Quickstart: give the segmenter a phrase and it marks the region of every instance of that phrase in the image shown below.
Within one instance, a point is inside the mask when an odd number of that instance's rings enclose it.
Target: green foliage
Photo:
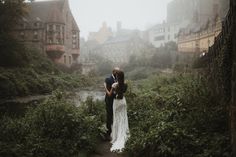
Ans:
[[[6,69],[0,68],[0,97],[3,98],[18,96],[23,96],[37,94],[42,94],[49,93],[59,88],[60,89],[67,89],[69,90],[81,87],[86,87],[91,85],[94,83],[93,79],[79,74],[65,74],[67,73],[52,74],[40,71],[38,70],[40,69],[34,70],[35,69],[28,67],[30,68],[22,68]],[[46,70],[50,71],[49,66]]]
[[[1,53],[0,62],[0,66],[7,67],[22,67],[28,65],[29,61],[29,57],[27,56],[27,52],[24,46],[25,45],[23,45],[19,43],[14,39],[7,34],[6,33],[2,33],[1,35],[0,33],[0,55]]]
[[[140,90],[134,94],[128,94],[127,98],[128,106],[129,125],[130,125],[131,136],[126,145],[126,151],[132,156],[145,156],[154,157],[159,156],[168,157],[172,156],[175,157],[179,156],[184,157],[194,156],[195,157],[207,157],[212,156],[217,157],[230,156],[230,147],[228,123],[228,116],[226,107],[219,103],[220,98],[215,96],[207,86],[208,82],[204,78],[188,75],[180,75],[178,76],[159,76],[149,79],[150,86],[139,88]],[[142,86],[146,86],[145,82]]]
[[[148,49],[143,53],[140,55],[138,55],[134,54],[130,56],[129,61],[127,65],[124,65],[124,72],[125,70],[129,79],[134,80],[142,79],[146,78],[154,73],[158,73],[158,69],[165,69],[172,68],[175,63],[176,52],[177,50],[177,46],[175,43],[169,42],[171,43],[167,43],[165,46],[155,49]]]
[[[27,14],[27,9],[26,5],[25,0],[0,0],[0,24],[1,22],[0,29],[0,35],[4,32],[9,32],[19,21],[23,16]]]
[[[54,95],[35,108],[28,111],[24,117],[16,119],[7,117],[0,119],[1,124],[0,127],[0,156],[11,157],[9,156],[23,157],[21,156],[30,157],[40,157],[51,156],[70,157],[77,156],[88,152],[92,152],[100,139],[99,133],[103,122],[100,115],[104,110],[102,104],[87,101],[88,105],[78,108],[64,100],[65,93],[58,91],[54,93]],[[93,105],[93,109],[86,107]]]
[[[87,77],[80,74],[72,74],[64,73],[57,68],[47,57],[34,50],[30,49],[26,49],[25,53],[28,60],[24,67],[0,68],[0,98],[6,98],[18,96],[22,96],[38,94],[45,94],[57,89],[68,89],[70,90],[75,88],[91,86],[94,82],[92,78]],[[24,65],[19,62],[14,62],[15,63],[19,64]],[[17,57],[18,59],[22,59],[20,54],[21,57]]]
[[[194,68],[202,68],[202,70],[209,82],[209,87],[213,89],[212,92],[219,97],[222,97],[222,102],[220,102],[224,105],[229,103],[231,98],[231,94],[232,64],[232,52],[231,45],[232,43],[230,35],[226,36],[225,37],[223,43],[220,49],[213,47],[214,49],[205,56],[200,58],[196,59],[194,66]],[[215,53],[217,54],[213,54],[213,52]]]
[[[17,42],[14,38],[12,34],[12,31],[14,28],[19,22],[24,15],[26,15],[27,11],[26,5],[24,1],[25,0],[0,0],[0,24],[1,22],[0,29],[0,56],[1,54],[0,61],[0,66],[9,67],[21,66],[25,66],[28,62],[29,61],[27,57],[27,55],[25,51],[25,47],[21,44]]]

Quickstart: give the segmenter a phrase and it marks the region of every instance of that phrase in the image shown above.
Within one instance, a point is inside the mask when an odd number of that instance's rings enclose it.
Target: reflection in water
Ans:
[[[80,106],[81,102],[82,102],[86,101],[87,97],[92,97],[94,101],[98,100],[103,101],[105,98],[105,92],[99,91],[93,91],[83,90],[75,93],[74,101],[76,105],[76,106]]]
[[[3,115],[7,115],[5,114],[12,115],[19,115],[19,116],[24,114],[26,110],[30,107],[35,107],[41,103],[41,102],[47,98],[50,98],[50,95],[40,95],[38,96],[29,96],[20,98],[16,98],[11,100],[0,100],[0,118],[2,114]],[[95,102],[97,100],[104,101],[105,97],[105,93],[104,91],[94,90],[96,91],[88,90],[81,90],[81,91],[73,93],[69,99],[72,99],[76,106],[80,106],[81,102],[82,102],[86,101],[87,97],[91,96]]]

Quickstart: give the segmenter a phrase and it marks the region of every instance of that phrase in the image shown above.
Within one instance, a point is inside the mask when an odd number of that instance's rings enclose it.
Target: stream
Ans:
[[[80,106],[82,102],[85,102],[87,98],[88,97],[92,97],[93,99],[93,101],[100,100],[98,101],[103,101],[105,98],[105,93],[104,91],[94,90],[95,91],[89,90],[80,90],[82,91],[75,92],[74,100],[74,104],[75,102],[76,106]]]
[[[6,114],[4,113],[12,114],[16,115],[15,114],[20,115],[26,111],[28,107],[32,106],[36,106],[41,102],[47,98],[51,96],[52,95],[35,95],[37,96],[32,96],[20,97],[12,99],[4,100],[0,100],[0,114]],[[97,90],[86,89],[82,90],[79,90],[72,93],[71,92],[71,97],[67,99],[72,99],[72,102],[75,103],[76,106],[80,106],[81,104],[82,103],[86,101],[87,97],[92,97],[93,99],[93,101],[100,100],[98,101],[103,101],[105,96],[105,92],[101,90]]]

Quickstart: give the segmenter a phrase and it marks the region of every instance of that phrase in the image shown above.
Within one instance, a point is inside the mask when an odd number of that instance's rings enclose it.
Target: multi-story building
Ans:
[[[195,28],[193,29],[197,29],[201,27],[205,27],[206,24],[209,20],[214,18],[217,13],[220,17],[223,17],[227,12],[227,4],[229,4],[229,0],[173,0],[168,4],[167,9],[167,22],[163,22],[162,24],[158,24],[156,25],[150,29],[148,31],[149,42],[150,42],[156,47],[164,46],[165,43],[172,41],[177,42],[179,31],[183,28],[185,28],[193,25],[193,23],[197,23]]]
[[[113,34],[111,28],[108,27],[106,23],[107,22],[103,22],[103,24],[101,28],[100,28],[98,32],[90,32],[89,37],[88,35],[88,40],[93,40],[99,43],[100,44],[102,44],[111,37],[113,36]]]
[[[202,27],[197,30],[198,31],[193,31],[193,29],[190,29],[186,28],[180,31],[178,39],[178,50],[179,52],[190,53],[204,53],[208,52],[209,47],[213,45],[216,37],[218,36],[221,31],[222,27],[221,26],[221,20],[219,17],[216,21],[210,22],[205,25],[205,27]],[[197,28],[197,26],[193,27],[196,28]]]
[[[80,42],[80,31],[71,12],[69,5],[68,0],[53,0],[49,1],[38,1],[32,2],[27,4],[29,8],[29,14],[23,18],[19,26],[17,26],[15,30],[15,34],[19,40],[38,49],[41,52],[46,55],[56,63],[64,64],[69,67],[74,63],[77,63],[79,55],[80,45],[79,40]]]
[[[178,41],[178,50],[179,52],[192,53],[204,53],[208,52],[209,47],[213,45],[215,41],[215,39],[219,34],[220,33],[222,28],[222,24],[221,22],[225,15],[229,7],[229,4],[227,8],[227,5],[229,1],[230,0],[220,0],[210,1],[211,7],[211,11],[205,7],[210,5],[205,1],[200,0],[200,8],[203,8],[203,13],[208,11],[208,18],[204,17],[206,16],[200,16],[202,15],[197,13],[199,12],[195,12],[192,23],[190,24],[179,32]],[[203,5],[205,4],[206,6]]]
[[[167,23],[174,23],[183,21],[187,21],[191,22],[196,13],[200,24],[205,24],[209,18],[213,18],[215,16],[216,12],[222,17],[223,15],[224,17],[227,12],[229,3],[229,0],[174,0],[170,2],[167,7]]]
[[[179,30],[187,25],[187,23],[167,23],[163,22],[162,24],[158,24],[154,26],[150,29],[148,31],[149,42],[154,46],[158,48],[159,47],[163,46],[167,43],[173,41],[173,42],[177,42],[177,38]]]

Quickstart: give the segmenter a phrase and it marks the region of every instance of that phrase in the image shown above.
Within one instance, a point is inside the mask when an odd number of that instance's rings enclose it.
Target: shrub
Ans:
[[[99,135],[102,124],[103,123],[99,113],[93,114],[88,108],[84,107],[78,108],[71,104],[65,101],[63,97],[64,93],[56,92],[56,94],[34,109],[29,110],[24,117],[17,119],[7,117],[1,118],[0,133],[0,156],[16,156],[35,157],[54,156],[67,157],[76,156],[84,151],[89,152],[93,151],[96,145],[100,138]],[[101,111],[101,106],[99,110],[99,105],[94,105],[94,111]]]
[[[152,86],[148,89],[137,92],[136,96],[128,97],[127,101],[129,106],[128,112],[131,136],[126,145],[126,151],[132,156],[145,156],[154,157],[158,156],[169,157],[179,157],[177,156],[187,157],[191,156],[198,157],[207,157],[212,156],[217,157],[230,156],[230,147],[228,123],[228,116],[226,107],[219,103],[219,98],[215,97],[207,86],[207,81],[200,77],[195,77],[187,75],[179,75],[181,76],[163,77],[159,77],[156,81],[152,82]]]

